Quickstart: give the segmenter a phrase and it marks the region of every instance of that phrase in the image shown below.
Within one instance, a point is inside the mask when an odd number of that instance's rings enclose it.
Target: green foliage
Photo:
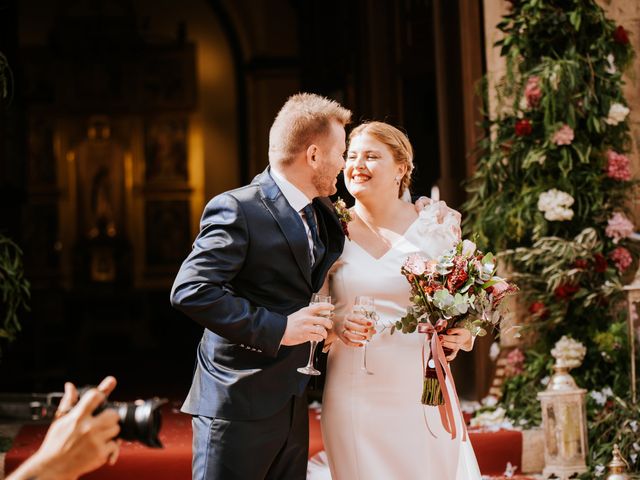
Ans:
[[[613,441],[620,443],[624,456],[634,453],[627,433],[632,418],[638,419],[638,406],[629,404],[629,358],[623,276],[637,265],[638,250],[624,234],[617,237],[606,229],[613,214],[627,212],[627,203],[637,182],[613,171],[611,151],[622,156],[632,144],[624,112],[616,117],[613,110],[625,110],[622,73],[634,56],[624,30],[606,17],[603,10],[594,0],[519,0],[498,26],[505,36],[498,44],[507,64],[506,74],[496,85],[497,111],[484,121],[488,136],[479,142],[478,169],[467,185],[471,197],[465,206],[465,233],[477,233],[479,248],[501,251],[531,313],[523,331],[528,341],[524,372],[505,381],[502,403],[511,418],[522,425],[540,423],[540,407],[535,394],[544,388],[540,381],[551,374],[551,347],[562,335],[569,335],[588,347],[583,365],[571,372],[579,385],[594,393],[610,387],[611,412],[590,398],[588,412],[591,467],[608,462]],[[640,472],[640,460],[631,465],[633,471]]]
[[[0,233],[0,341],[13,341],[16,335],[21,329],[21,327],[18,315],[22,309],[28,309],[27,301],[30,295],[30,285],[23,275],[22,252],[16,244]]]

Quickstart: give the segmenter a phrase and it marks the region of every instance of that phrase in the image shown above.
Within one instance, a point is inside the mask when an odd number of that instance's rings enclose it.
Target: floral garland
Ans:
[[[540,422],[540,408],[535,394],[544,388],[553,362],[549,352],[554,343],[567,334],[587,347],[583,365],[572,373],[578,384],[590,391],[588,407],[591,470],[587,478],[595,478],[610,458],[612,444],[618,442],[634,473],[640,471],[632,426],[631,419],[640,414],[640,408],[629,403],[628,347],[623,287],[639,255],[630,238],[634,230],[626,202],[637,182],[632,179],[627,152],[631,144],[628,123],[629,110],[622,92],[622,73],[634,56],[625,28],[610,21],[595,0],[512,0],[512,10],[497,26],[505,35],[497,44],[507,63],[506,75],[496,88],[499,107],[495,117],[486,121],[486,129],[493,134],[480,142],[478,167],[468,186],[471,197],[465,207],[467,232],[478,232],[479,246],[503,250],[511,270],[511,278],[522,288],[529,314],[526,322],[528,345],[508,358],[510,378],[505,381],[501,403],[515,425],[531,425]]]

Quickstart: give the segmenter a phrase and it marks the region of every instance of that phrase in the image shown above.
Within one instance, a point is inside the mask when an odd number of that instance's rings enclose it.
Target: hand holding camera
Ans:
[[[55,420],[51,425],[40,448],[15,471],[6,480],[24,480],[32,478],[46,478],[72,480],[107,463],[112,465],[117,461],[121,439],[141,442],[149,447],[162,448],[158,435],[161,427],[161,419],[159,407],[167,401],[156,398],[129,403],[125,402],[107,402],[107,398],[116,386],[116,378],[108,376],[95,388],[85,388],[79,392],[72,383],[65,383],[65,391],[55,415]]]

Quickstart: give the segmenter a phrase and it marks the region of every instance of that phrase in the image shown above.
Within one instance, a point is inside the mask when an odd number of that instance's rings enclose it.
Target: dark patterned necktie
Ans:
[[[303,208],[303,213],[308,226],[310,230],[313,242],[313,253],[314,263],[312,264],[312,268],[316,267],[322,259],[325,253],[325,247],[319,236],[318,226],[315,218],[313,205],[310,203]]]

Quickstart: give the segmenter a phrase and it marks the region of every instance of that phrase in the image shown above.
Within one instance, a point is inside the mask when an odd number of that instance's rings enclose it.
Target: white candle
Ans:
[[[438,202],[439,200],[439,189],[437,185],[434,185],[431,189],[431,200],[434,202]]]

